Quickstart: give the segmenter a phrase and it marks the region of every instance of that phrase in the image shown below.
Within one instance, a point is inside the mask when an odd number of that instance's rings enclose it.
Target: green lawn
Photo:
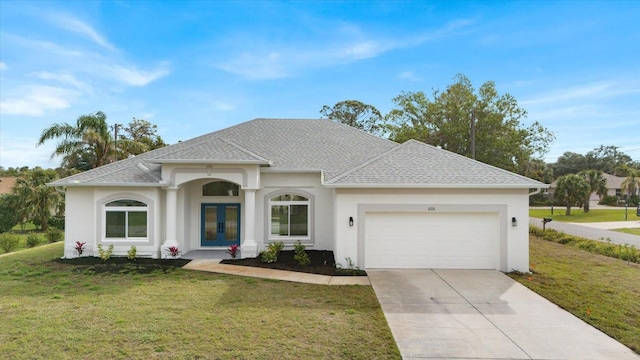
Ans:
[[[639,235],[640,235],[640,228],[623,228],[619,229],[613,229],[613,231],[616,231],[630,234]]]
[[[551,215],[550,209],[529,209],[529,216],[538,218],[551,217],[554,221],[567,222],[602,222],[625,221],[625,209],[592,209],[586,214],[582,209],[574,207],[571,211],[571,215],[567,216],[565,213],[566,208],[560,207],[554,207],[554,214]],[[627,221],[635,221],[640,220],[640,217],[636,216],[636,208],[628,208]]]
[[[143,274],[135,273],[94,273],[86,268],[52,261],[62,255],[62,242],[0,257],[0,311],[2,318],[0,337],[3,359],[70,359],[98,357],[108,359],[330,359],[400,359],[399,353],[373,290],[370,286],[327,286],[284,282],[198,272],[180,269]]]
[[[532,275],[509,274],[514,279],[634,350],[640,353],[640,289],[640,265],[600,255],[590,253],[579,249],[540,239],[535,236],[530,236],[530,256]]]

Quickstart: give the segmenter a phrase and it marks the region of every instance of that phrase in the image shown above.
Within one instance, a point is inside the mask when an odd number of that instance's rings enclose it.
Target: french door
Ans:
[[[201,246],[220,246],[227,247],[233,244],[240,244],[240,204],[202,204],[201,209]]]

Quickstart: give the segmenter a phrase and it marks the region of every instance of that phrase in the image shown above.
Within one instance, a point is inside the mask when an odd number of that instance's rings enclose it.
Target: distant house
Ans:
[[[339,262],[350,257],[359,268],[423,268],[529,270],[528,197],[549,185],[413,140],[399,144],[329,120],[295,120],[257,119],[81,173],[49,184],[66,189],[66,229],[64,257],[78,257],[74,247],[76,241],[87,242],[86,254],[96,256],[98,246],[114,245],[114,255],[125,255],[130,246],[137,246],[138,256],[165,257],[170,247],[176,246],[183,252],[226,248],[231,245],[240,245],[242,257],[254,257],[271,242],[281,241],[289,248],[299,241],[310,249],[333,250]]]
[[[621,188],[625,178],[616,176],[610,174],[602,173],[603,177],[606,179],[607,195],[611,196],[615,196],[621,199],[623,196]],[[600,196],[594,192],[590,195],[590,201],[600,201]],[[555,181],[550,184],[549,193],[552,196],[555,188],[557,187],[557,181]]]
[[[622,188],[622,184],[625,180],[625,178],[612,175],[604,173],[603,176],[607,181],[606,183],[607,189],[607,195],[616,196],[620,198],[623,197]],[[599,196],[597,194],[593,193],[591,196],[590,200],[595,201],[599,200]]]
[[[12,190],[15,185],[16,181],[17,178],[13,177],[0,177],[0,195],[5,194],[10,194]]]

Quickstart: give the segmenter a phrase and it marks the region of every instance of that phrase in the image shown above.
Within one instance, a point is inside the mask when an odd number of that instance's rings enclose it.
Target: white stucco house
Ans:
[[[256,119],[59,180],[49,185],[65,188],[66,194],[66,229],[64,257],[78,257],[74,247],[75,241],[86,242],[86,253],[97,256],[97,246],[114,244],[114,255],[124,255],[132,245],[137,246],[138,256],[165,257],[169,246],[177,246],[183,254],[194,250],[225,249],[234,244],[240,244],[242,257],[255,257],[269,242],[282,241],[289,246],[299,240],[310,249],[333,250],[338,263],[350,258],[361,268],[424,268],[529,270],[528,231],[528,196],[549,185],[416,141],[399,144],[329,120]]]

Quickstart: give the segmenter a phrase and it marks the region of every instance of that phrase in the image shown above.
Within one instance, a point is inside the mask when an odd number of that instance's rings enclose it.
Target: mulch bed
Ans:
[[[123,274],[127,273],[136,274],[145,274],[155,272],[161,272],[166,273],[175,269],[183,267],[192,260],[186,259],[163,259],[137,258],[134,260],[130,260],[126,257],[112,257],[105,261],[98,257],[87,256],[70,259],[55,259],[54,262],[62,264],[75,266],[73,271],[84,273],[88,272],[95,273],[114,273]]]
[[[285,250],[280,252],[277,262],[271,263],[266,263],[261,261],[259,257],[254,258],[236,259],[225,259],[220,262],[226,264],[257,267],[284,270],[334,276],[366,276],[365,270],[345,269],[340,269],[336,267],[333,251],[319,250],[305,250],[311,261],[310,265],[302,266],[294,259],[295,252],[291,250]]]

